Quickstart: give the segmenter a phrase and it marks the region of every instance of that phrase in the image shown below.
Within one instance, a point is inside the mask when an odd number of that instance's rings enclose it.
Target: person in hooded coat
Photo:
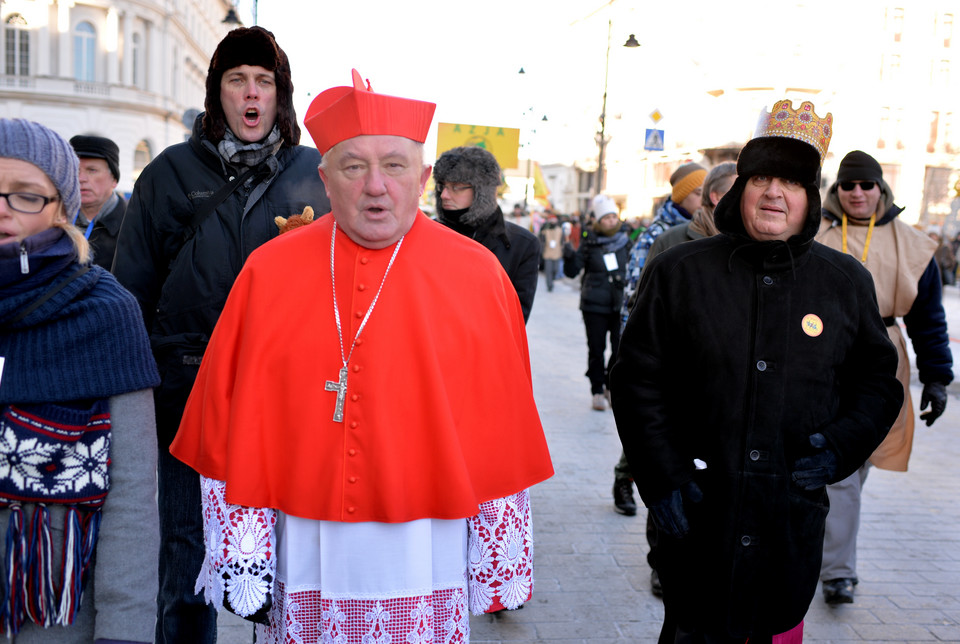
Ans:
[[[300,131],[293,105],[293,89],[289,60],[270,32],[258,26],[231,30],[220,42],[211,60],[206,81],[205,111],[196,118],[190,140],[164,149],[143,171],[135,184],[118,241],[113,271],[119,281],[138,299],[163,382],[155,391],[159,453],[158,476],[162,542],[156,643],[190,642],[200,644],[216,640],[216,614],[193,589],[204,556],[199,476],[168,453],[207,345],[237,275],[253,250],[280,234],[273,218],[298,214],[309,204],[318,215],[330,212],[329,200],[316,170],[322,158],[316,149],[299,145]]]
[[[520,300],[525,323],[529,318],[537,287],[540,250],[539,240],[533,233],[516,224],[506,221],[497,202],[497,190],[502,183],[501,169],[494,155],[483,148],[469,146],[454,148],[443,153],[436,161],[433,172],[435,184],[436,210],[439,221],[448,227],[476,241],[494,253],[507,274]]]
[[[897,357],[878,312],[872,279],[858,261],[812,241],[820,222],[819,176],[832,128],[832,115],[820,118],[806,101],[797,111],[789,100],[778,102],[739,155],[737,180],[715,209],[716,236],[679,245],[660,254],[644,268],[635,307],[627,323],[611,375],[612,402],[620,437],[642,498],[658,528],[657,570],[662,584],[665,615],[659,642],[768,642],[783,632],[802,637],[802,620],[816,590],[827,506],[825,485],[842,479],[858,468],[882,440],[899,411],[903,392],[895,376]]]
[[[904,208],[895,205],[892,189],[883,178],[881,165],[867,153],[855,149],[841,159],[836,182],[828,189],[817,241],[859,259],[871,274],[877,291],[879,308],[891,340],[897,348],[899,357],[898,376],[904,392],[904,404],[886,439],[859,470],[841,482],[828,486],[831,510],[828,516],[821,576],[825,601],[830,604],[852,603],[858,578],[856,559],[862,488],[871,466],[892,471],[907,471],[914,433],[914,414],[910,388],[911,372],[905,337],[896,319],[901,316],[911,341],[923,389],[920,402],[921,418],[929,427],[943,412],[947,402],[946,386],[953,380],[951,350],[942,298],[941,282],[935,256],[937,243],[898,218]]]

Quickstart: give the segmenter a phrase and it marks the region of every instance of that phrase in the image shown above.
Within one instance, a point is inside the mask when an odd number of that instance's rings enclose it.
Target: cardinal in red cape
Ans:
[[[335,87],[316,96],[304,123],[324,157],[319,170],[332,205],[332,215],[282,235],[253,252],[235,283],[205,355],[171,453],[201,473],[207,554],[196,588],[209,600],[256,622],[265,642],[293,641],[294,635],[359,641],[366,636],[412,642],[432,630],[435,641],[469,641],[469,614],[516,608],[532,597],[533,547],[529,488],[554,473],[533,395],[522,309],[511,283],[492,252],[424,216],[417,205],[431,171],[423,160],[423,146],[435,108],[432,103],[374,93],[354,70],[352,87]]]

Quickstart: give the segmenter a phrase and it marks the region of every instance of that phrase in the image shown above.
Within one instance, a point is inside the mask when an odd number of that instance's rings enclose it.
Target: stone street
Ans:
[[[534,597],[522,610],[471,618],[472,644],[521,643],[595,644],[656,642],[662,618],[662,602],[651,595],[644,534],[645,509],[632,518],[614,513],[611,495],[613,468],[621,450],[611,411],[592,411],[587,378],[585,337],[578,306],[578,281],[563,279],[548,293],[542,278],[528,326],[535,393],[557,475],[532,489],[536,558]],[[960,642],[960,513],[956,510],[960,479],[960,385],[953,384],[945,414],[931,428],[918,421],[909,473],[896,473],[873,469],[865,486],[859,542],[859,582],[855,604],[832,608],[825,605],[818,590],[805,619],[804,641],[811,644],[863,642]],[[960,354],[960,289],[948,286],[943,296],[955,355]],[[251,627],[232,615],[221,614],[221,643],[236,644],[252,642]],[[912,388],[915,407],[921,395],[918,381]]]

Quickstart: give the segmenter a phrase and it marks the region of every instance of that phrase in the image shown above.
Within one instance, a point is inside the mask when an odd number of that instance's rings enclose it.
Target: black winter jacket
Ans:
[[[496,211],[480,225],[475,227],[465,225],[447,215],[442,209],[438,207],[439,221],[454,230],[476,241],[491,251],[497,258],[507,274],[519,298],[525,323],[531,313],[537,285],[540,254],[540,242],[533,233],[518,225],[505,220],[501,210],[498,206]]]
[[[607,314],[615,312],[619,315],[622,303],[626,269],[632,244],[625,229],[621,228],[614,236],[608,237],[601,236],[591,229],[584,232],[578,249],[574,251],[571,246],[565,246],[563,269],[566,276],[572,278],[577,276],[582,269],[580,309],[585,312]],[[616,268],[610,270],[603,256],[613,253],[616,259]]]
[[[93,263],[111,271],[115,253],[117,240],[124,218],[127,205],[127,201],[123,196],[118,194],[118,202],[110,212],[99,216],[95,222],[89,238],[90,247],[93,252]]]
[[[322,157],[315,149],[303,146],[283,146],[276,154],[278,172],[257,173],[252,181],[236,190],[189,235],[187,227],[197,209],[226,182],[243,173],[243,168],[229,167],[202,134],[202,113],[196,120],[191,140],[165,149],[143,171],[135,184],[118,242],[114,272],[121,284],[131,291],[140,304],[163,382],[156,391],[157,425],[161,448],[172,440],[201,359],[231,287],[250,252],[279,234],[273,217],[300,213],[307,204],[320,216],[331,209],[317,169]]]
[[[791,481],[795,460],[813,453],[808,436],[820,431],[839,461],[833,480],[842,480],[861,465],[886,435],[902,404],[903,392],[896,378],[897,355],[878,312],[872,278],[856,260],[812,241],[819,222],[819,198],[802,233],[786,241],[756,242],[747,236],[738,209],[745,179],[742,175],[717,209],[716,219],[721,235],[673,246],[649,262],[642,273],[637,304],[624,330],[611,376],[612,403],[623,447],[644,502],[650,506],[693,479],[703,491],[703,501],[684,505],[691,531],[683,540],[659,536],[657,565],[667,605],[679,623],[727,636],[759,638],[786,631],[802,621],[817,586],[828,502],[824,488],[806,492]],[[694,458],[707,464],[696,470]]]

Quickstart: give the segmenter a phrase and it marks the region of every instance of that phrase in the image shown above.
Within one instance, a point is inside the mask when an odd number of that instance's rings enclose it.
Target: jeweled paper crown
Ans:
[[[784,137],[800,140],[811,145],[818,151],[821,166],[826,155],[833,132],[832,127],[833,120],[832,112],[821,118],[815,112],[814,105],[808,101],[804,101],[798,110],[794,110],[791,99],[784,99],[776,102],[770,112],[762,111],[754,137]]]

